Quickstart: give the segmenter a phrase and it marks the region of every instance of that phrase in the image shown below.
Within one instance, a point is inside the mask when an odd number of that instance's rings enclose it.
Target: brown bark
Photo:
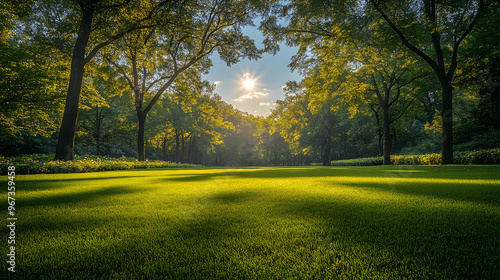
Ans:
[[[85,52],[89,39],[91,31],[93,15],[93,10],[89,8],[82,8],[82,16],[78,33],[78,36],[73,51],[70,78],[66,100],[65,108],[61,125],[56,151],[55,159],[68,161],[73,159],[73,151],[78,114],[79,101],[84,72],[85,62]]]
[[[139,125],[137,142],[138,148],[138,157],[139,161],[145,161],[145,150],[144,139],[145,125],[146,115],[145,113],[138,110],[137,112]]]
[[[391,151],[391,142],[390,125],[389,112],[389,108],[388,104],[383,104],[382,108],[383,116],[383,164],[386,165],[390,165],[391,163],[390,155]]]
[[[452,104],[453,88],[452,90],[451,80],[449,81],[442,81],[445,83],[442,87],[442,109],[441,114],[443,122],[442,133],[442,164],[453,164],[453,139]]]

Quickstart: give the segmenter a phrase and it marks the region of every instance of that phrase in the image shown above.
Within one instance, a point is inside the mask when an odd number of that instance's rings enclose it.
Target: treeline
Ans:
[[[38,153],[56,153],[56,159],[71,160],[74,154],[90,154],[211,165],[292,165],[320,162],[328,166],[332,160],[384,156],[384,163],[390,163],[390,154],[420,154],[441,152],[445,164],[453,162],[453,152],[500,147],[500,29],[500,6],[497,1],[466,1],[455,3],[427,1],[259,1],[126,1],[120,4],[109,1],[4,1],[0,7],[0,125],[0,154],[4,156]],[[211,67],[210,57],[215,53],[230,66],[243,58],[259,59],[264,52],[275,53],[283,43],[300,48],[289,65],[305,77],[303,81],[291,81],[284,87],[285,99],[277,101],[276,107],[268,117],[257,117],[236,109],[222,100],[216,93],[216,87],[201,78]],[[260,29],[267,38],[260,50],[241,30],[259,15],[262,20]]]

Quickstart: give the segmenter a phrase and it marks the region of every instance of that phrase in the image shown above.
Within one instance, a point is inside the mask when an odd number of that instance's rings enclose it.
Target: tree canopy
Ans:
[[[147,159],[215,165],[268,165],[321,163],[328,166],[332,160],[381,155],[389,165],[391,154],[413,154],[441,152],[444,164],[453,163],[453,152],[500,146],[499,43],[498,33],[500,13],[498,1],[474,0],[452,1],[415,0],[402,1],[382,0],[319,1],[315,0],[267,1],[205,0],[143,1],[28,0],[24,1],[3,1],[0,6],[0,98],[3,106],[0,110],[0,154],[8,156],[26,153],[55,153],[55,159],[71,160],[74,153],[104,155],[116,157],[133,156],[142,161]],[[204,80],[202,76],[210,71],[213,59],[219,59],[231,66],[244,59],[258,60],[266,53],[276,53],[282,44],[298,47],[298,52],[291,59],[289,67],[302,74],[304,80],[288,82],[283,88],[285,95],[267,116],[255,116],[237,109],[217,93],[216,85]],[[253,25],[256,20],[265,39],[261,49],[244,31],[244,27]]]

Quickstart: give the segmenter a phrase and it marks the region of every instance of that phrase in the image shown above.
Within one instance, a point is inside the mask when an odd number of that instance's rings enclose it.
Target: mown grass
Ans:
[[[16,229],[17,255],[16,276],[20,279],[500,279],[500,166],[376,166],[360,167],[243,168],[239,169],[210,168],[120,171],[78,174],[26,175],[16,177],[17,225]],[[5,257],[8,251],[5,233],[1,254]],[[3,199],[0,208],[8,209]]]

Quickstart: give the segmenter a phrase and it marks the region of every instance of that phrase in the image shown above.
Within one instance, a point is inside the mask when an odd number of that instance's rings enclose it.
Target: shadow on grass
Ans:
[[[382,182],[373,182],[367,183],[363,182],[357,183],[350,183],[342,182],[342,185],[354,188],[373,190],[389,194],[392,193],[428,198],[451,200],[459,202],[464,202],[479,203],[496,207],[500,209],[500,184],[486,184],[482,185],[474,184],[468,184],[467,182],[455,184],[451,183],[404,183],[406,182],[389,183],[381,181]],[[332,183],[332,188],[336,187],[337,183]]]
[[[111,277],[114,270],[132,278],[167,279],[345,279],[377,278],[382,279],[494,279],[498,276],[500,259],[497,241],[500,237],[497,226],[500,221],[500,213],[435,210],[417,205],[397,205],[393,203],[365,203],[361,201],[348,201],[331,197],[308,196],[294,199],[285,198],[274,202],[274,206],[264,212],[258,209],[220,207],[215,204],[208,203],[195,215],[186,220],[171,222],[168,228],[162,230],[161,221],[149,221],[130,236],[113,241],[110,245],[81,252],[79,257],[67,260],[59,256],[63,260],[30,272],[37,276],[47,273],[56,276],[65,275]],[[238,201],[243,202],[262,194],[233,191],[214,195],[213,200],[231,203]],[[97,218],[88,223],[83,220],[74,222],[83,227],[86,223],[100,228],[106,223],[120,223],[109,218]],[[49,229],[62,229],[67,221],[51,223]],[[305,230],[300,225],[300,221],[315,221]],[[273,224],[262,216],[276,221],[285,220],[293,222]]]
[[[35,198],[24,198],[18,203],[20,207],[24,208],[26,207],[49,206],[55,206],[63,204],[75,204],[85,202],[91,202],[98,199],[109,196],[114,196],[126,194],[137,193],[143,193],[145,189],[143,188],[135,188],[119,186],[109,187],[97,189],[89,191],[71,193],[63,194],[59,194],[51,196],[46,196]]]
[[[500,166],[390,166],[386,167],[378,166],[374,167],[307,167],[303,168],[289,167],[272,169],[246,168],[236,171],[223,171],[212,174],[208,173],[196,174],[185,174],[181,177],[163,178],[157,179],[162,181],[191,182],[215,180],[219,178],[258,179],[304,178],[331,177],[333,186],[339,183],[335,181],[335,177],[360,178],[359,182],[352,180],[348,182],[341,182],[342,185],[415,195],[432,197],[436,198],[485,203],[494,206],[500,206],[500,179],[497,183],[481,184],[479,180],[494,180],[498,178],[485,177],[498,173],[500,178]],[[373,177],[373,181],[366,183],[362,178]],[[455,183],[447,183],[441,179],[458,181]],[[404,179],[417,179],[412,182],[405,182]],[[426,181],[419,182],[418,179],[425,179]]]
[[[56,189],[64,187],[69,183],[80,183],[85,184],[85,182],[96,180],[106,180],[121,179],[136,178],[133,176],[101,176],[93,177],[71,178],[63,178],[66,176],[61,176],[61,174],[53,174],[52,178],[59,177],[59,179],[49,179],[35,180],[37,181],[31,180],[27,180],[19,179],[15,180],[16,184],[17,185],[24,190],[47,190]]]
[[[261,195],[261,194],[257,192],[247,191],[234,191],[230,192],[226,192],[218,193],[217,194],[210,197],[211,200],[222,203],[242,203],[254,198],[255,198]]]
[[[278,167],[270,168],[266,167],[262,168],[257,167],[253,168],[243,168],[236,171],[220,169],[214,169],[215,173],[199,173],[185,174],[181,177],[165,178],[162,180],[188,182],[210,180],[219,176],[226,176],[240,178],[289,178],[345,176],[346,177],[373,177],[388,178],[392,177],[399,178],[447,179],[462,179],[466,180],[475,179],[500,180],[500,166],[495,165],[473,166],[382,166],[360,167]],[[488,175],[495,175],[496,178],[487,178]]]
[[[426,209],[418,206],[378,205],[340,201],[326,201],[323,197],[302,199],[302,201],[286,202],[281,205],[278,213],[304,218],[319,217],[325,229],[333,239],[331,247],[337,246],[337,250],[350,251],[369,262],[361,264],[379,272],[388,271],[395,272],[390,278],[436,278],[483,279],[497,279],[494,275],[499,276],[500,248],[497,241],[500,237],[500,232],[497,226],[500,224],[500,213],[493,213],[458,211],[436,210],[431,207]],[[425,274],[415,277],[416,272]],[[364,268],[358,267],[360,271]],[[338,244],[342,244],[339,249]]]
[[[474,209],[446,209],[436,203],[427,207],[406,201],[349,200],[333,196],[274,197],[265,192],[236,190],[211,194],[197,210],[196,214],[184,220],[170,221],[168,227],[163,227],[164,220],[153,217],[127,238],[114,240],[114,244],[82,251],[74,251],[75,257],[70,259],[60,255],[44,263],[26,263],[20,272],[35,279],[44,276],[58,278],[90,278],[94,277],[113,278],[115,274],[125,275],[129,279],[310,279],[486,279],[498,279],[500,272],[499,239],[500,213]],[[498,185],[467,185],[463,187],[445,183],[406,183],[390,186],[386,182],[383,169],[378,168],[365,177],[380,177],[380,182],[341,184],[347,187],[399,193],[403,196],[421,195],[445,200],[450,199],[486,203],[498,206]],[[364,177],[351,170],[328,168],[307,168],[305,172],[291,168],[276,170],[229,171],[213,174],[191,174],[183,178],[169,178],[163,179],[185,182],[211,180],[216,176],[232,176],[238,178],[272,178],[333,176]],[[125,188],[76,194],[86,197],[81,201],[91,201],[97,197],[130,193],[135,191]],[[262,199],[262,203],[270,202],[263,211],[260,207],[226,207],[253,202],[255,198]],[[111,217],[93,219],[89,223],[97,228],[109,223],[120,223]],[[47,229],[61,229],[70,222],[64,221],[51,221]],[[408,178],[419,178],[424,172],[429,179],[433,169],[422,168],[423,172],[412,173]],[[59,204],[51,201],[31,201],[31,205]],[[62,196],[53,199],[74,203],[73,198]],[[452,177],[456,170],[443,177],[460,180],[463,174]],[[311,221],[310,227],[299,227],[301,221]],[[86,220],[75,220],[77,227],[86,225]],[[293,221],[289,223],[272,223],[283,220]]]

